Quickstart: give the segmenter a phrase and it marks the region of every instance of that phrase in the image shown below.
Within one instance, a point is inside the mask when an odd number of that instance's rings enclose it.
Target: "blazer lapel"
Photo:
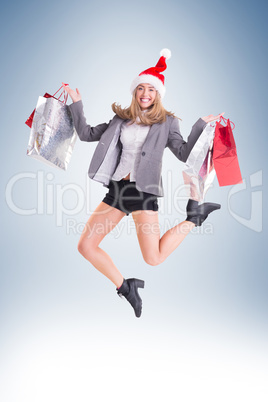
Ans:
[[[156,133],[159,129],[159,123],[154,123],[150,128],[143,145],[142,150],[146,150],[152,152],[152,144],[154,143],[153,138],[156,134]]]

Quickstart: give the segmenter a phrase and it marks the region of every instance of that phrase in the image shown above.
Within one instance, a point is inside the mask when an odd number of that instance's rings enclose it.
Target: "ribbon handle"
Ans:
[[[66,104],[68,98],[68,94],[67,92],[63,90],[57,99],[65,104]],[[54,98],[55,96],[55,94],[61,90],[62,87],[63,89],[63,86],[61,86],[53,95]],[[64,101],[61,101],[60,99],[63,93],[64,95]],[[66,84],[64,85],[69,85],[67,84]]]
[[[226,125],[228,123],[226,122],[230,119],[223,118],[225,117],[221,116],[219,122],[219,123],[223,120]],[[231,120],[230,123],[231,124],[234,126],[232,128],[234,131],[235,125]]]

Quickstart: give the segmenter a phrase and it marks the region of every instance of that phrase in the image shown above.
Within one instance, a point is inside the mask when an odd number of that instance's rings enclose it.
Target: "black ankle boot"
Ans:
[[[136,317],[140,317],[141,316],[142,306],[142,301],[140,297],[138,292],[138,288],[144,288],[144,281],[138,279],[132,278],[128,279],[124,279],[123,283],[120,288],[117,288],[117,292],[120,297],[124,296],[129,302],[133,308],[135,312]]]
[[[194,223],[196,227],[197,226],[201,226],[201,225],[212,211],[222,208],[220,204],[212,203],[204,203],[198,206],[198,202],[193,200],[189,199],[186,209],[187,213],[187,216],[186,221],[190,221]]]
[[[198,207],[198,201],[197,201],[190,199],[189,199],[186,207],[187,215],[188,213],[189,212]]]

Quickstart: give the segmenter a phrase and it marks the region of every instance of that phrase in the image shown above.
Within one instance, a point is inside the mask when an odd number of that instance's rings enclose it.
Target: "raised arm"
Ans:
[[[102,134],[108,127],[109,123],[105,123],[92,127],[86,123],[86,120],[84,114],[81,94],[78,89],[74,90],[69,87],[69,85],[62,83],[63,88],[68,94],[71,98],[73,102],[69,107],[70,112],[71,112],[74,123],[75,128],[79,137],[81,141],[88,141],[86,142],[96,141],[100,140]]]
[[[183,162],[187,162],[186,161],[194,145],[201,134],[203,130],[207,123],[201,118],[198,119],[196,123],[192,127],[191,132],[186,142],[183,138],[180,131],[179,122],[177,118],[174,118],[171,124],[168,139],[166,146],[170,149],[177,158]]]
[[[69,108],[71,112],[73,119],[75,128],[79,137],[81,141],[88,141],[86,142],[96,141],[100,140],[101,136],[103,133],[108,127],[109,123],[108,124],[106,123],[100,124],[94,127],[92,127],[86,123],[86,120],[84,115],[83,108],[82,100],[79,100],[69,105]]]

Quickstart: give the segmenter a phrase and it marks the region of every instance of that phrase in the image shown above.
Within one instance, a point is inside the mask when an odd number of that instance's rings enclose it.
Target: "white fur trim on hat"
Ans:
[[[146,83],[153,85],[154,87],[159,93],[162,99],[164,97],[166,90],[165,86],[162,84],[161,80],[154,76],[150,74],[142,74],[134,79],[131,85],[130,90],[133,95],[135,89],[139,84]]]

